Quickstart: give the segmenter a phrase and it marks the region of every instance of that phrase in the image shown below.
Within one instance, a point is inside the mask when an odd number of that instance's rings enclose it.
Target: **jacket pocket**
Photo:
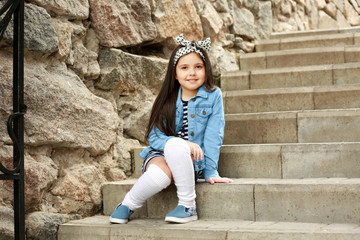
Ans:
[[[197,108],[196,111],[196,121],[197,121],[203,125],[206,125],[209,118],[212,113],[212,108]]]

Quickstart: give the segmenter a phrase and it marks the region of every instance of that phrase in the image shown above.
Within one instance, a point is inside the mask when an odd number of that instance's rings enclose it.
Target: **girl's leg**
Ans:
[[[165,159],[158,157],[151,160],[148,165],[146,172],[141,176],[132,188],[126,195],[123,201],[115,210],[109,220],[114,223],[126,223],[129,217],[134,211],[142,206],[148,198],[159,192],[171,184],[171,179],[170,181],[171,176],[170,171],[166,164]]]
[[[196,207],[195,198],[196,198],[195,187],[194,166],[191,158],[190,149],[187,143],[183,139],[179,138],[173,138],[168,140],[165,146],[164,153],[167,164],[169,167],[175,184],[177,188],[177,195],[179,200],[178,205],[174,210],[167,215],[165,219],[166,221],[183,223],[195,220],[197,219]]]
[[[190,149],[187,143],[183,139],[179,138],[173,138],[166,142],[164,153],[165,157],[168,167],[169,167],[177,189],[177,195],[179,199],[178,204],[187,207],[194,207],[196,195],[195,190],[195,182],[194,169],[193,162],[191,158]]]
[[[122,203],[127,206],[133,211],[141,207],[145,202],[149,198],[160,191],[169,186],[171,182],[169,177],[162,168],[155,164],[150,161],[146,171],[138,180],[132,188],[126,195]],[[169,170],[166,171],[170,172]]]

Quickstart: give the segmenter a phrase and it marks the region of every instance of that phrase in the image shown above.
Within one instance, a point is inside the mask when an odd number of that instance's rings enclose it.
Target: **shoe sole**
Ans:
[[[165,220],[166,222],[179,223],[187,223],[189,222],[198,220],[198,217],[196,216],[193,216],[185,218],[170,217],[166,217]]]
[[[122,224],[126,224],[128,221],[128,219],[122,219],[114,218],[110,217],[110,221],[111,223]]]

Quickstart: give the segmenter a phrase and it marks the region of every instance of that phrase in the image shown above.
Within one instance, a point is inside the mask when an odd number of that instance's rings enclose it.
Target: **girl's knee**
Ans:
[[[178,150],[184,150],[188,152],[190,155],[190,148],[186,141],[178,137],[174,137],[176,138],[172,138],[166,142],[164,149],[164,154],[170,153]]]
[[[170,170],[167,164],[165,159],[158,157],[160,158],[155,158],[149,162],[148,167],[147,165],[146,171],[149,167],[149,166],[153,164],[159,167],[169,178],[170,179],[172,179],[172,175]]]

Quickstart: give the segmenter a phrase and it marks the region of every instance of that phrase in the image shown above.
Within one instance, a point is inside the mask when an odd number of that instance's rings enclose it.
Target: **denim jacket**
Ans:
[[[203,170],[203,173],[206,180],[211,177],[219,177],[218,170],[218,161],[220,152],[220,148],[222,144],[225,124],[223,105],[222,94],[220,88],[215,89],[213,92],[206,92],[203,84],[199,89],[197,95],[189,100],[188,105],[188,131],[189,141],[196,143],[202,148],[204,155],[204,160],[194,161],[195,171]],[[145,158],[151,150],[158,150],[163,151],[167,141],[175,136],[167,136],[156,127],[154,127],[150,133],[148,139],[150,146],[146,148],[140,153],[140,157]],[[181,98],[181,88],[180,86],[176,104],[176,112],[175,129],[177,133],[181,129],[183,120],[183,106]]]

